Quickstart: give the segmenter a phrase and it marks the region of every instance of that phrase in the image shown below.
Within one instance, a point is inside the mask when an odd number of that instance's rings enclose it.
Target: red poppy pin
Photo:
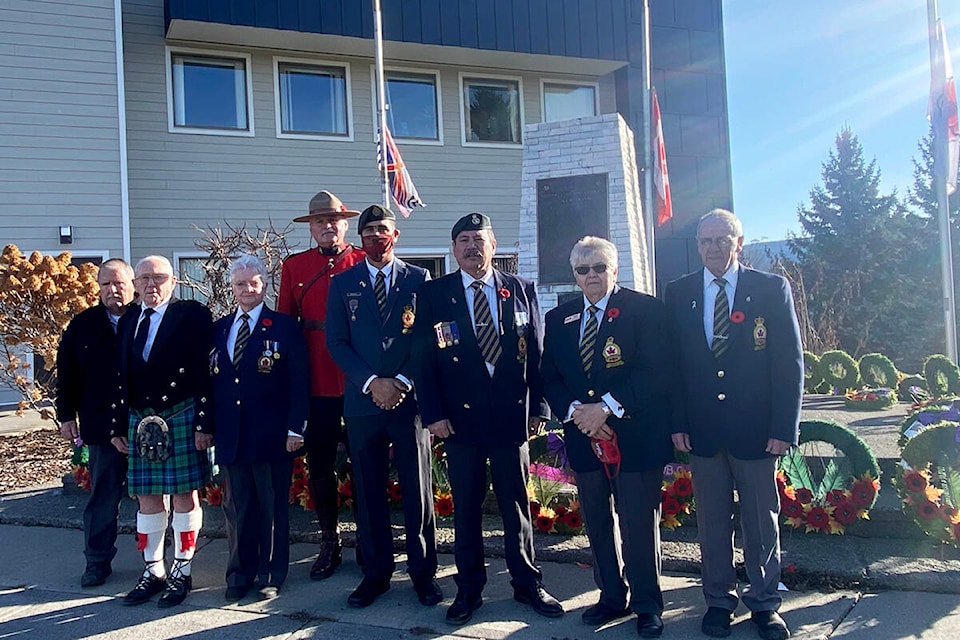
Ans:
[[[273,323],[271,319],[265,317],[262,321],[262,325],[266,327],[270,327]]]
[[[608,318],[613,319],[617,318],[620,314],[620,310],[618,308],[614,307],[607,310],[607,314]]]
[[[505,288],[502,288],[498,291],[500,298],[505,300],[510,298],[511,295],[509,289]]]
[[[730,318],[731,322],[739,324],[743,322],[745,318],[744,312],[738,310],[731,313]]]

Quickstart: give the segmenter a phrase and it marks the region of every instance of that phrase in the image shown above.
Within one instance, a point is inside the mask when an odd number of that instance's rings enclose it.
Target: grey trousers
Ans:
[[[740,460],[722,450],[711,457],[690,456],[701,556],[703,590],[707,607],[716,607],[733,611],[738,606],[737,579],[734,562],[734,488],[738,493],[746,572],[749,584],[742,593],[742,600],[751,612],[778,610],[783,599],[778,589],[780,579],[779,498],[775,478],[777,458],[769,456],[756,460]]]

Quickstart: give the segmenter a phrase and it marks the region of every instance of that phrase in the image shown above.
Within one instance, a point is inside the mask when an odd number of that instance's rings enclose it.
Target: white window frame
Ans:
[[[592,87],[594,90],[594,116],[601,115],[600,110],[600,87],[599,82],[585,81],[577,81],[569,79],[563,79],[545,78],[541,77],[539,82],[540,90],[541,122],[547,123],[546,114],[545,84],[558,85],[563,85],[579,87]]]
[[[87,250],[73,251],[68,248],[64,249],[61,247],[62,251],[50,251],[49,255],[55,255],[63,251],[66,251],[70,253],[72,259],[80,259],[101,258],[101,263],[111,258],[109,250]],[[33,252],[23,252],[28,256]]]
[[[433,247],[403,247],[402,251],[397,250],[397,255],[402,261],[405,257],[418,258],[439,258],[443,259],[445,276],[458,268],[452,254],[450,245],[441,248]]]
[[[524,91],[522,77],[491,74],[481,72],[473,73],[460,71],[458,75],[459,92],[458,97],[460,117],[459,125],[461,138],[461,146],[468,147],[510,149],[523,149],[523,130],[525,125],[524,102]],[[516,143],[510,142],[468,141],[466,135],[465,117],[464,82],[465,78],[481,80],[498,80],[516,82],[518,89],[519,125],[520,141]]]
[[[407,73],[425,75],[431,75],[435,77],[435,96],[436,102],[438,139],[410,138],[404,137],[392,132],[395,141],[401,141],[406,145],[437,146],[444,146],[441,75],[438,70],[432,69],[397,67],[385,67],[385,76],[390,72]],[[376,142],[377,131],[379,127],[379,122],[377,116],[377,89],[376,68],[374,64],[370,66],[371,79],[371,101],[373,121],[372,136],[373,141]]]
[[[255,135],[252,77],[252,59],[250,54],[241,52],[209,49],[190,48],[165,46],[165,64],[167,103],[168,133],[245,137],[254,137]],[[174,54],[196,55],[205,57],[243,60],[245,64],[245,81],[246,97],[247,129],[215,129],[184,126],[178,128],[175,124],[175,110],[173,90],[173,69],[172,58]]]
[[[353,115],[351,65],[346,61],[335,61],[322,59],[273,56],[273,87],[275,114],[275,122],[276,138],[283,139],[316,140],[346,142],[353,142],[355,133]],[[344,69],[346,108],[346,117],[347,135],[288,133],[283,132],[282,124],[280,79],[279,68],[280,63],[300,64],[305,66],[324,67],[335,67]]]
[[[174,274],[177,280],[177,288],[176,295],[179,297],[183,297],[183,291],[181,288],[181,259],[200,259],[209,258],[209,253],[198,251],[173,251],[173,262]]]

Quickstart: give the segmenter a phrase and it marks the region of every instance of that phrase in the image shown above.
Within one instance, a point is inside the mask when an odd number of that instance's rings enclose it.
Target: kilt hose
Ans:
[[[210,451],[197,451],[195,444],[195,405],[193,399],[176,404],[159,416],[166,421],[172,441],[172,453],[166,460],[153,462],[141,457],[136,445],[136,427],[143,418],[153,414],[131,409],[128,427],[129,450],[127,483],[129,492],[132,497],[140,495],[163,495],[184,494],[203,487],[211,479],[211,467]]]

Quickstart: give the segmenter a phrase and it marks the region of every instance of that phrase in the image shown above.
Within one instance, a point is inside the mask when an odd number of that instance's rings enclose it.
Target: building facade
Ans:
[[[376,164],[372,0],[10,0],[0,5],[0,134],[0,237],[26,250],[69,251],[89,259],[164,254],[184,273],[196,267],[198,229],[233,224],[285,226],[319,189],[330,189],[357,210],[381,199]],[[400,221],[400,253],[443,271],[453,266],[448,231],[458,217],[476,209],[492,216],[503,256],[518,253],[523,126],[529,123],[619,112],[633,129],[639,150],[650,141],[642,125],[643,1],[639,0],[382,0],[390,127],[427,207]],[[732,207],[720,0],[650,0],[653,81],[660,100],[676,217],[657,232],[658,280],[669,280],[698,265],[693,239],[696,218],[714,206]],[[290,231],[302,249],[310,242],[305,224]],[[69,226],[71,244],[61,244],[60,226]]]

